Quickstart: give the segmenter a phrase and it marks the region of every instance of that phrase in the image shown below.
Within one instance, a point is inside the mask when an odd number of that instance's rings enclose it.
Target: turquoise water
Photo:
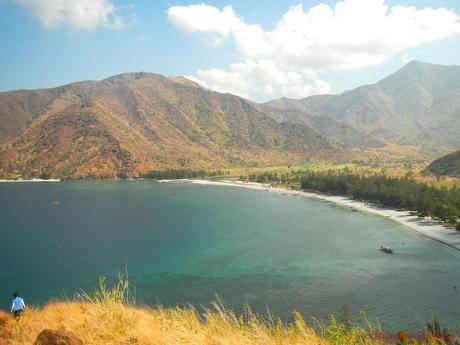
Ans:
[[[198,307],[209,306],[217,294],[226,304],[239,312],[246,302],[262,314],[269,308],[277,315],[288,319],[293,310],[299,310],[307,317],[327,318],[329,314],[339,312],[343,304],[347,304],[355,317],[362,308],[373,321],[377,318],[386,329],[420,330],[433,314],[444,325],[453,325],[460,320],[460,253],[437,243],[420,237],[397,224],[381,217],[355,212],[318,200],[233,187],[196,185],[188,183],[160,183],[152,181],[118,182],[33,183],[0,184],[0,308],[8,309],[11,292],[19,289],[28,303],[41,304],[52,298],[72,297],[80,288],[87,290],[95,286],[99,275],[114,277],[128,266],[130,281],[135,290],[138,303],[174,305],[190,302]],[[392,246],[397,253],[389,256],[377,250],[381,244]]]

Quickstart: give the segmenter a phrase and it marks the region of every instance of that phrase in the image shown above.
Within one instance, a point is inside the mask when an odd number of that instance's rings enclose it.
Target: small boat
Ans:
[[[385,253],[391,254],[393,253],[393,249],[389,247],[385,246],[380,246],[380,250]]]

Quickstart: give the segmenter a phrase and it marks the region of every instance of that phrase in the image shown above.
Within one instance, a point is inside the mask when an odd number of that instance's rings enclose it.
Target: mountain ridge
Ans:
[[[122,73],[97,81],[79,81],[49,89],[7,91],[0,93],[0,178],[11,178],[44,176],[78,178],[138,177],[152,170],[181,169],[210,169],[239,166],[278,165],[303,164],[312,160],[345,160],[367,154],[380,156],[389,150],[408,147],[433,156],[460,146],[460,67],[436,65],[413,61],[375,84],[365,85],[338,95],[317,95],[298,100],[283,98],[260,104],[229,94],[224,94],[207,89],[184,77],[169,77],[147,72]]]
[[[98,81],[76,82],[52,89],[14,92],[15,98],[6,93],[0,93],[0,119],[7,123],[15,109],[20,115],[19,121],[10,126],[0,127],[3,145],[0,149],[1,178],[29,177],[45,175],[55,177],[90,178],[138,177],[153,169],[208,169],[235,166],[298,162],[305,162],[310,159],[333,156],[338,157],[344,153],[344,149],[325,138],[306,125],[296,125],[286,122],[279,123],[256,108],[251,102],[229,94],[222,94],[204,89],[197,84],[180,77],[169,78],[151,73],[123,73]]]
[[[381,141],[402,145],[414,144],[419,145],[426,145],[432,149],[438,146],[442,148],[454,148],[460,146],[460,136],[456,135],[460,129],[460,66],[453,65],[447,66],[432,64],[413,60],[392,74],[374,84],[364,85],[337,95],[332,94],[311,96],[303,99],[297,100],[283,98],[265,103],[266,106],[284,110],[295,110],[312,116],[327,117],[352,127]]]

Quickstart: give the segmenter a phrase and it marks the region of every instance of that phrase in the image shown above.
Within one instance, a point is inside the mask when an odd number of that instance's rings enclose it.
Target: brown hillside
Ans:
[[[250,102],[235,96],[209,91],[183,78],[169,78],[147,73],[127,73],[96,82],[75,83],[54,89],[31,91],[18,91],[0,94],[0,116],[7,119],[2,128],[5,138],[12,138],[0,148],[1,178],[49,176],[54,177],[91,178],[135,177],[154,169],[202,169],[259,164],[282,164],[305,161],[312,158],[331,157],[340,157],[344,151],[304,124],[279,123],[260,111]],[[35,103],[31,94],[41,95]],[[7,111],[14,115],[6,118]]]

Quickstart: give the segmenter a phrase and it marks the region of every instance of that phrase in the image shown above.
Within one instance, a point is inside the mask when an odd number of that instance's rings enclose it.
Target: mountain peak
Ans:
[[[460,66],[456,65],[445,65],[430,63],[418,60],[412,60],[406,64],[394,73],[387,78],[392,76],[401,72],[417,73],[421,72],[428,73],[432,73],[445,71],[449,70],[456,69],[460,70]]]
[[[329,95],[311,96],[297,101],[292,99],[288,102],[281,99],[268,103],[280,109],[289,110],[298,110],[312,116],[323,117],[328,117],[378,139],[401,145],[423,145],[433,152],[441,148],[451,148],[458,147],[460,143],[460,137],[458,133],[460,129],[459,113],[460,109],[460,66],[448,66],[413,60],[392,74],[375,84],[362,86],[338,95]]]
[[[414,73],[428,71],[432,69],[445,67],[444,66],[425,62],[418,60],[411,60],[411,61],[407,63],[388,77],[384,79],[391,78],[392,76],[404,73]]]
[[[168,77],[162,75],[149,72],[142,72],[129,72],[116,75],[107,78],[102,80],[102,82],[107,82],[113,85],[121,85],[138,81],[142,80],[159,81],[168,81],[186,86],[198,87],[202,88],[199,84],[187,78],[182,76]]]
[[[429,63],[419,60],[414,59],[406,63],[404,67],[419,66],[424,66],[422,65],[431,66],[436,66],[436,64]]]
[[[160,77],[159,75],[152,73],[145,72],[141,71],[142,72],[130,72],[114,75],[109,77],[102,80],[104,82],[109,82],[115,84],[120,84],[136,80],[144,79],[150,77]]]
[[[460,77],[460,66],[449,66],[429,63],[416,60],[412,60],[395,72],[377,83],[377,85],[383,88],[387,93],[396,94],[411,87],[424,88],[428,90],[435,88],[449,80]]]

